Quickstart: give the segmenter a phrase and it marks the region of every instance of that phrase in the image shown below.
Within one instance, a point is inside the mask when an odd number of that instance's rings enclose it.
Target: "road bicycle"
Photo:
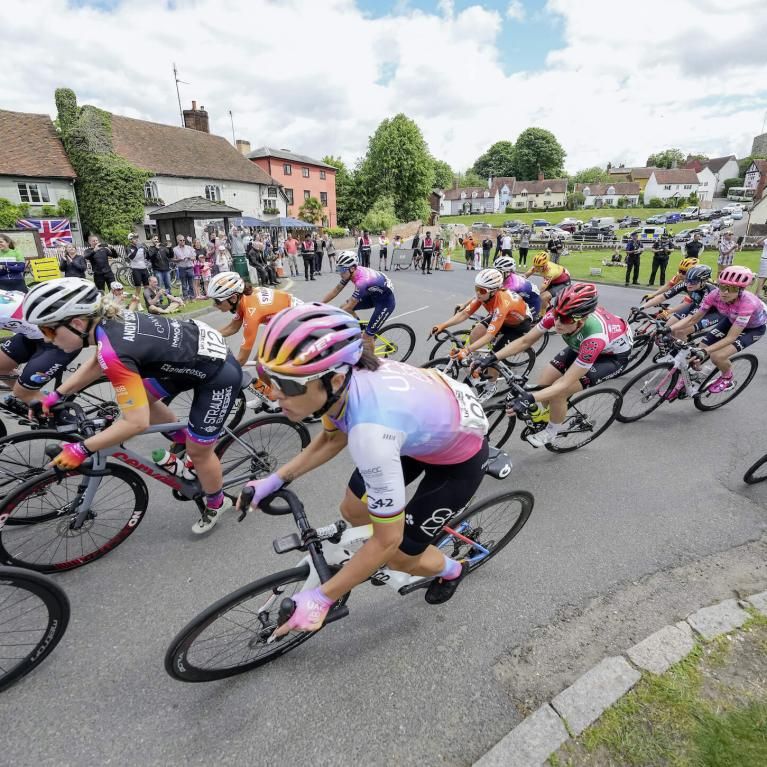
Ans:
[[[13,488],[0,504],[0,562],[44,572],[55,572],[77,568],[96,560],[115,548],[134,532],[144,517],[149,503],[148,489],[142,474],[168,487],[178,501],[193,501],[201,514],[205,511],[205,497],[197,477],[189,479],[169,473],[150,459],[122,444],[96,452],[76,470],[47,469]],[[265,416],[248,421],[234,430],[227,428],[214,449],[222,465],[224,490],[267,475],[299,453],[310,441],[305,425],[293,423],[283,416]],[[173,432],[187,425],[184,421],[151,425],[143,434]],[[86,439],[94,430],[81,416],[77,429],[78,439]],[[44,450],[49,459],[59,451],[59,445],[51,445]]]
[[[437,356],[437,352],[442,351],[442,355],[449,353],[450,351],[464,349],[470,344],[470,329],[463,329],[454,332],[443,330],[434,335],[435,345],[430,353],[429,361],[421,367],[435,367],[447,373],[448,364],[453,357],[447,356]],[[530,348],[520,353],[512,356],[503,361],[509,366],[518,369],[523,369],[528,372],[532,370],[536,359],[536,352]],[[488,344],[485,349],[492,352],[492,344]],[[431,333],[427,338],[427,342],[432,336]]]
[[[377,357],[400,362],[405,362],[411,355],[415,347],[416,340],[415,333],[411,327],[403,323],[390,323],[379,330],[374,336],[374,352]],[[365,330],[368,324],[368,320],[360,320],[361,330]]]
[[[295,606],[291,597],[300,591],[311,589],[326,581],[351,558],[353,550],[373,536],[372,525],[350,527],[343,519],[327,526],[312,528],[298,496],[284,488],[260,503],[260,508],[267,514],[292,514],[299,532],[275,540],[273,544],[276,554],[298,551],[306,554],[294,567],[252,582],[214,603],[185,626],[172,641],[165,656],[165,670],[175,679],[188,682],[210,681],[229,677],[261,666],[292,650],[314,636],[318,632],[293,632],[277,640],[270,640],[274,630],[291,616]],[[534,505],[534,497],[526,491],[507,491],[470,504],[446,524],[440,519],[435,545],[450,558],[468,560],[470,574],[486,563],[516,537],[528,520]],[[433,579],[410,575],[383,566],[368,579],[373,586],[387,585],[403,596],[427,587]],[[493,451],[486,472],[499,480],[508,477],[511,471],[511,463],[503,452]],[[325,625],[348,615],[348,592],[329,611]],[[240,520],[244,518],[251,496],[243,492]]]
[[[0,691],[5,690],[39,666],[52,651],[64,636],[70,618],[70,603],[63,589],[46,576],[21,568],[0,567]]]
[[[748,484],[756,484],[767,480],[767,452],[761,457],[744,473],[743,481]]]
[[[708,388],[720,374],[705,352],[690,342],[668,339],[669,351],[665,358],[641,371],[624,386],[621,392],[623,400],[618,420],[624,423],[635,422],[648,415],[665,402],[690,399],[698,410],[705,411],[714,410],[729,402],[741,393],[753,379],[758,366],[758,359],[753,354],[737,354],[730,359],[733,373],[733,387],[718,394],[709,393]]]

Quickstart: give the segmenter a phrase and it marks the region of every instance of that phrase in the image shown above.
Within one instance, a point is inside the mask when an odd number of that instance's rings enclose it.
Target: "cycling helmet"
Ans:
[[[720,272],[717,280],[720,285],[734,286],[742,289],[747,287],[753,282],[754,274],[748,267],[735,265],[726,267]]]
[[[683,258],[679,265],[678,270],[681,274],[685,274],[691,267],[699,265],[699,259],[693,257]]]
[[[494,268],[504,273],[515,272],[516,268],[515,260],[510,256],[499,256],[494,263]]]
[[[545,251],[540,251],[533,259],[533,266],[541,268],[545,266],[549,261],[549,254]]]
[[[357,255],[355,251],[345,250],[337,254],[336,259],[336,271],[346,271],[358,265]]]
[[[57,279],[38,284],[27,293],[23,301],[22,309],[24,321],[37,325],[55,325],[75,317],[92,316],[98,313],[102,303],[102,295],[92,282],[82,278],[70,277]]]
[[[573,283],[560,292],[554,302],[554,308],[557,314],[570,316],[574,319],[582,318],[596,310],[598,303],[598,291],[592,283]]]
[[[490,291],[496,291],[502,287],[504,279],[503,274],[496,268],[489,268],[480,271],[475,278],[475,286]]]
[[[207,289],[207,297],[219,301],[225,300],[236,294],[243,294],[245,287],[244,279],[237,273],[232,271],[225,271],[217,274],[210,279]]]
[[[687,269],[684,279],[684,284],[691,284],[710,280],[712,273],[712,269],[708,265],[700,264]]]
[[[113,290],[124,290],[124,286],[121,282],[117,281],[113,281],[110,285],[110,289]]]
[[[359,360],[363,350],[361,328],[358,320],[340,308],[317,302],[286,308],[274,316],[268,325],[259,346],[258,360],[269,372],[290,377],[319,377],[355,364]]]

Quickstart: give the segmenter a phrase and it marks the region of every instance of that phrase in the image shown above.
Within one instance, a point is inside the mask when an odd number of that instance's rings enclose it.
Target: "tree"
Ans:
[[[646,165],[649,167],[672,168],[675,162],[678,166],[683,164],[685,160],[685,156],[678,148],[669,149],[650,155],[647,159]]]
[[[336,201],[337,221],[340,226],[349,227],[356,226],[357,221],[353,221],[355,214],[353,192],[353,181],[352,176],[342,159],[331,156],[324,156],[323,162],[336,168],[336,175],[335,179],[336,189]]]
[[[541,171],[547,179],[561,176],[563,172],[563,165],[566,153],[554,135],[550,131],[540,128],[531,127],[522,132],[517,139],[514,149],[513,175],[520,179],[527,180],[535,180]]]
[[[387,195],[378,198],[362,220],[361,225],[364,230],[371,232],[377,232],[389,230],[398,222],[395,212],[394,202],[394,198]]]
[[[585,201],[585,195],[581,192],[572,192],[567,195],[566,202],[566,206],[568,210],[575,210],[584,205]]]
[[[17,220],[24,217],[22,213],[21,207],[4,198],[0,198],[0,229],[15,229]]]
[[[490,177],[508,177],[514,175],[514,144],[509,141],[502,140],[493,144],[489,149],[476,160],[471,169],[479,176],[486,180]]]
[[[704,164],[708,162],[710,158],[704,154],[688,154],[685,163],[689,162],[698,161]]]
[[[321,223],[324,214],[324,210],[320,201],[316,198],[311,196],[304,201],[298,211],[298,216],[301,220],[316,224]]]
[[[434,167],[433,188],[446,189],[452,186],[454,175],[453,170],[447,162],[435,159],[433,162]]]
[[[609,177],[607,172],[598,166],[594,166],[579,171],[569,179],[574,183],[602,183],[607,182]]]
[[[392,118],[384,120],[369,140],[368,150],[359,170],[363,197],[371,202],[381,196],[391,196],[394,201],[395,212],[399,220],[408,221],[427,218],[429,213],[428,196],[431,190],[434,177],[434,163],[422,134],[416,123],[401,113]]]
[[[456,176],[456,182],[458,187],[482,186],[486,186],[487,182],[486,178],[484,179],[477,174],[471,167],[466,172],[462,174],[459,172]]]

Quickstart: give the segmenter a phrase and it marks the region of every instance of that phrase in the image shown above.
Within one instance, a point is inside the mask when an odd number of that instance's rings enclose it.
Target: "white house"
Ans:
[[[656,198],[666,201],[689,197],[693,192],[697,193],[700,186],[697,174],[693,169],[665,169],[661,170],[652,170],[644,191],[644,203],[647,204],[651,199]]]
[[[576,183],[574,191],[584,193],[584,207],[616,207],[620,198],[627,198],[629,206],[637,206],[641,192],[639,183],[624,181],[618,182],[612,180],[605,183]]]
[[[731,178],[738,178],[740,175],[739,165],[734,155],[729,156],[711,159],[707,161],[706,166],[714,176],[716,180],[716,186],[714,192],[715,196],[721,196],[720,193],[724,191],[724,181]]]
[[[767,160],[753,160],[746,172],[743,190],[749,190],[748,194],[753,199],[760,200],[767,186]]]
[[[698,192],[698,196],[700,204],[709,203],[713,200],[718,184],[717,178],[709,166],[704,166],[701,170],[697,172],[697,176],[699,184]]]
[[[458,187],[444,191],[444,196],[440,204],[440,215],[456,215],[476,213],[492,213],[497,211],[497,193],[486,187]]]

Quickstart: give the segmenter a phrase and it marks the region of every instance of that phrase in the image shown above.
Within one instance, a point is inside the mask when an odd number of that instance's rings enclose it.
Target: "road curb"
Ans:
[[[573,736],[580,734],[635,686],[644,674],[660,675],[685,658],[694,648],[696,639],[710,641],[741,627],[749,618],[749,610],[755,610],[767,617],[767,590],[741,599],[727,599],[689,614],[684,620],[674,625],[667,625],[625,651],[622,655],[605,658],[580,677],[571,685],[522,721],[474,763],[474,767],[545,767],[546,760]]]

